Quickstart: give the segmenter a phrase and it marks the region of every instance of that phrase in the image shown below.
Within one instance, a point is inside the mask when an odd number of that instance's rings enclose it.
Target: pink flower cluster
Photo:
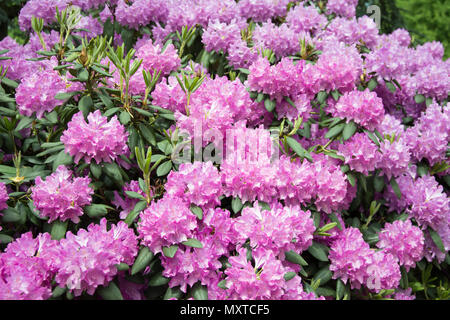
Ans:
[[[333,273],[333,279],[339,278],[345,283],[350,282],[352,288],[360,288],[363,284],[369,289],[375,292],[385,289],[393,289],[397,287],[401,278],[400,269],[396,257],[385,251],[375,251],[370,249],[369,245],[365,242],[359,229],[351,227],[342,231],[340,235],[332,244],[330,249],[329,258],[331,262],[330,269]]]
[[[42,217],[49,217],[49,223],[58,219],[62,221],[70,220],[76,224],[81,220],[79,218],[83,213],[82,207],[91,204],[91,195],[95,192],[89,187],[90,181],[89,177],[80,178],[82,177],[72,178],[73,173],[64,166],[59,166],[56,171],[46,178],[45,181],[38,176],[35,181],[35,186],[32,187],[32,197],[34,205],[40,212]]]
[[[236,231],[238,241],[244,244],[247,239],[250,239],[250,246],[253,248],[262,248],[273,252],[275,256],[283,256],[286,251],[294,250],[295,252],[300,253],[308,248],[312,243],[313,235],[315,228],[310,211],[304,212],[299,206],[289,207],[284,207],[279,204],[274,204],[270,210],[263,210],[256,201],[253,208],[244,208],[240,217],[236,218],[233,226]]]
[[[57,245],[49,248],[44,258],[51,262],[56,271],[55,281],[61,287],[66,287],[78,297],[84,291],[92,295],[99,286],[105,286],[118,274],[117,265],[123,263],[130,265],[133,263],[138,251],[138,244],[137,239],[133,231],[122,221],[115,225],[111,225],[109,229],[105,218],[104,217],[99,224],[92,224],[88,226],[87,230],[81,228],[76,235],[69,231],[64,239],[61,239]]]
[[[45,300],[51,297],[52,292],[51,285],[52,278],[54,274],[52,267],[52,261],[45,257],[46,252],[55,245],[56,241],[52,240],[49,233],[40,234],[34,239],[31,231],[24,234],[13,242],[9,244],[4,252],[0,254],[0,300]]]
[[[161,76],[165,76],[169,75],[172,71],[176,70],[180,65],[180,59],[177,52],[172,44],[167,45],[167,47],[163,50],[162,46],[157,44],[153,44],[151,40],[149,40],[142,44],[140,48],[136,52],[136,57],[143,60],[142,65],[143,69],[149,71],[150,71],[152,75],[154,71],[158,72],[161,71]],[[140,75],[142,77],[142,71]]]
[[[384,228],[379,235],[379,241],[376,246],[390,253],[399,260],[399,264],[404,266],[408,272],[410,268],[415,267],[416,262],[420,261],[424,254],[424,236],[422,231],[417,227],[412,225],[410,220],[403,221],[399,220],[394,222],[385,224]]]
[[[380,159],[381,155],[377,147],[369,138],[365,133],[357,133],[344,143],[339,145],[338,154],[345,158],[345,163],[349,165],[351,169],[368,175],[370,171],[373,171],[376,167]]]
[[[62,104],[62,101],[55,98],[56,94],[67,92],[67,88],[66,83],[57,71],[53,71],[53,67],[57,65],[55,60],[46,65],[44,70],[38,70],[24,79],[17,88],[16,93],[16,100],[18,109],[20,113],[27,116],[31,116],[35,113],[37,118],[43,118],[44,112],[51,112],[57,106]]]
[[[378,126],[384,120],[384,112],[383,101],[373,92],[372,92],[367,89],[364,91],[358,91],[358,90],[345,93],[339,100],[331,111],[332,115],[335,117],[346,118],[348,122],[352,120],[356,123],[370,130],[372,130]]]
[[[87,116],[88,122],[86,122],[81,111],[74,115],[71,121],[69,122],[68,127],[61,137],[61,142],[63,142],[68,153],[75,158],[73,159],[77,164],[83,158],[86,163],[90,163],[94,159],[98,164],[102,162],[110,162],[114,160],[119,156],[127,153],[128,149],[127,143],[128,133],[115,116],[109,121],[106,117],[102,116],[100,110],[95,111]]]

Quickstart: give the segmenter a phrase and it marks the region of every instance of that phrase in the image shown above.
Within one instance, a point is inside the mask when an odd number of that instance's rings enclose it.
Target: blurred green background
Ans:
[[[405,28],[411,32],[415,44],[420,44],[429,41],[437,40],[443,43],[446,50],[445,58],[450,57],[450,48],[449,44],[450,30],[450,0],[359,0],[357,15],[361,16],[366,14],[367,7],[371,5],[379,5],[382,14],[381,21],[381,31],[384,33],[389,33],[398,28]],[[17,17],[20,9],[27,0],[0,0],[0,40],[8,34],[22,43],[27,40],[25,33],[19,31]]]

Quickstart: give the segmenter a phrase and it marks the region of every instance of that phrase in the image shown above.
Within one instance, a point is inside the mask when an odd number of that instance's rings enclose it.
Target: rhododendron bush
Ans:
[[[437,42],[414,46],[406,29],[382,35],[370,17],[355,18],[357,1],[221,0],[29,0],[18,15],[19,27],[30,35],[25,46],[8,37],[0,41],[0,299],[286,299],[293,300],[368,299],[448,299],[450,291],[448,280],[450,239],[449,160],[450,109],[447,104],[450,90],[450,63],[443,60],[444,47]]]

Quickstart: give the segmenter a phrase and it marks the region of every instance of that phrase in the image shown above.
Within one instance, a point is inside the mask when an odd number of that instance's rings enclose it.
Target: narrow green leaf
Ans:
[[[430,228],[429,227],[429,232],[431,237],[433,241],[436,245],[439,250],[440,250],[445,254],[448,252],[446,251],[442,240],[439,234],[434,230]]]
[[[344,141],[348,140],[349,139],[356,133],[357,129],[357,125],[352,121],[348,123],[347,123],[344,128],[342,136],[343,136]]]
[[[288,281],[292,279],[296,276],[296,273],[294,272],[287,272],[284,276],[285,281]]]
[[[289,251],[285,252],[285,256],[287,261],[303,266],[308,266],[308,263],[297,253],[291,250],[292,251]]]
[[[300,143],[295,140],[294,138],[290,137],[286,137],[286,140],[291,149],[299,156],[302,158],[306,158],[308,161],[313,162],[313,160],[311,156],[308,151],[303,148]]]
[[[139,272],[143,270],[151,261],[154,257],[154,253],[150,251],[148,247],[143,247],[139,252],[139,253],[132,267],[131,271],[131,275],[134,275]]]
[[[243,207],[243,204],[240,198],[238,197],[234,197],[236,198],[233,198],[231,203],[232,209],[234,213],[238,213]]]
[[[132,226],[131,225],[136,218],[140,213],[142,211],[147,207],[147,201],[139,201],[135,206],[133,210],[129,213],[124,221],[128,226]]]
[[[329,261],[328,260],[328,259],[325,247],[326,249],[326,247],[318,243],[314,242],[313,243],[308,249],[308,252],[314,257],[320,261],[325,262]]]
[[[107,213],[108,212],[107,209],[110,208],[109,206],[101,204],[93,204],[88,206],[87,206],[84,208],[87,215],[92,218],[96,218],[105,216]]]
[[[186,241],[182,242],[183,245],[192,247],[197,248],[203,248],[203,246],[201,242],[199,240],[191,238]]]
[[[339,124],[329,130],[325,136],[326,139],[331,139],[337,136],[344,130],[345,124]]]

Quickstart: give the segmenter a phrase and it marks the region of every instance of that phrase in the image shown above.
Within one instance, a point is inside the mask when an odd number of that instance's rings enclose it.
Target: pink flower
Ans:
[[[37,118],[42,118],[45,112],[51,112],[54,108],[62,103],[62,101],[55,98],[55,94],[66,92],[66,84],[57,71],[52,70],[54,66],[52,61],[42,70],[37,71],[24,78],[17,88],[16,91],[16,100],[18,109],[21,114],[31,117],[35,113]]]
[[[76,164],[83,158],[86,163],[90,163],[94,158],[97,163],[114,161],[118,156],[127,153],[128,149],[127,143],[128,133],[115,116],[108,122],[107,117],[102,116],[99,109],[94,112],[89,114],[87,118],[89,123],[85,121],[83,114],[81,111],[74,115],[72,119],[68,124],[68,128],[62,135],[60,140],[64,143],[66,150],[70,155],[75,157],[74,160]]]
[[[142,65],[143,69],[150,72],[152,75],[154,71],[158,72],[161,71],[161,76],[167,76],[173,71],[180,67],[180,59],[176,50],[173,44],[169,44],[163,51],[163,47],[161,45],[152,43],[152,41],[148,39],[136,52],[136,57],[143,60]],[[142,70],[139,75],[142,77]]]
[[[291,207],[284,207],[279,204],[274,204],[270,210],[263,210],[256,201],[253,208],[248,207],[243,209],[240,217],[235,220],[234,226],[238,239],[242,244],[249,238],[251,247],[257,247],[272,251],[277,256],[284,257],[284,252],[293,250],[299,253],[308,248],[312,243],[313,235],[315,227],[309,211],[304,212],[299,206]]]
[[[54,274],[52,264],[53,262],[45,257],[45,252],[56,245],[56,241],[50,239],[50,233],[39,234],[35,239],[31,232],[27,232],[13,242],[9,244],[4,253],[0,254],[0,300],[45,300],[51,297],[52,292],[51,287],[51,281]]]
[[[379,234],[379,241],[376,246],[390,253],[399,260],[399,264],[404,266],[408,272],[411,267],[415,267],[415,263],[422,259],[424,254],[424,239],[423,232],[417,227],[413,226],[410,220],[403,221],[397,220],[391,224],[387,223],[384,228]]]
[[[150,206],[139,215],[141,219],[138,224],[138,231],[142,244],[148,246],[152,252],[157,253],[162,252],[162,248],[181,243],[192,237],[192,232],[197,226],[196,216],[191,212],[187,203],[178,198],[167,196],[156,202],[153,202]]]
[[[349,165],[351,169],[362,173],[366,175],[371,171],[373,171],[378,163],[380,158],[380,154],[376,145],[369,139],[365,133],[357,133],[343,144],[339,144],[338,154],[343,156],[345,159],[345,163]]]
[[[91,296],[99,286],[106,286],[118,274],[117,264],[124,263],[130,265],[133,263],[138,251],[138,246],[137,239],[132,229],[129,229],[125,223],[121,221],[116,225],[112,225],[110,229],[107,228],[107,222],[104,217],[99,224],[90,224],[87,229],[80,229],[76,235],[72,234],[70,231],[66,234],[66,238],[60,240],[58,245],[50,248],[46,258],[53,262],[57,270],[55,280],[61,288],[65,286],[74,293],[76,297],[85,291]]]
[[[34,187],[32,187],[32,198],[35,206],[40,212],[42,217],[49,217],[48,223],[58,219],[62,221],[70,219],[72,222],[77,223],[81,220],[79,218],[83,213],[82,207],[91,204],[91,195],[95,192],[89,187],[90,179],[87,177],[72,178],[72,172],[68,170],[65,166],[59,166],[55,172],[49,176],[44,181],[38,176]]]
[[[334,117],[346,118],[347,122],[353,121],[358,124],[365,127],[370,130],[374,130],[378,125],[382,123],[384,116],[384,108],[382,99],[378,98],[376,94],[368,89],[364,91],[357,90],[346,93],[340,98],[336,105],[332,108],[331,112]]]
[[[222,193],[222,189],[221,178],[217,169],[213,166],[212,162],[206,162],[182,163],[179,167],[178,172],[173,171],[168,175],[165,189],[168,195],[178,197],[198,206],[205,207],[215,206],[220,204],[219,197]]]

